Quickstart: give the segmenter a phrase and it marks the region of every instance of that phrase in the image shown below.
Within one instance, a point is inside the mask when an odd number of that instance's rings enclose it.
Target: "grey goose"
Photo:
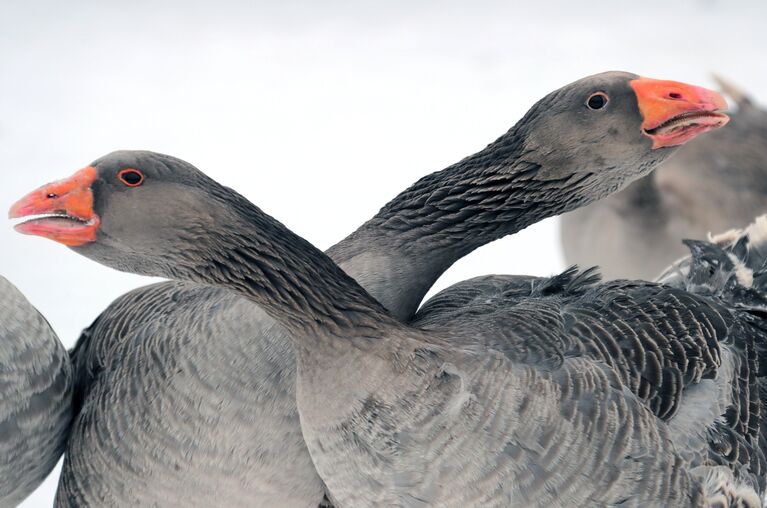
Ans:
[[[637,393],[615,392],[605,362],[587,355],[557,363],[566,333],[552,332],[553,344],[521,358],[503,344],[523,345],[537,337],[505,328],[502,321],[483,320],[488,332],[466,334],[459,326],[420,331],[399,322],[325,257],[237,195],[178,159],[149,152],[115,152],[74,175],[81,191],[70,208],[67,195],[50,197],[47,186],[20,201],[16,209],[34,205],[37,213],[73,209],[71,218],[37,219],[18,225],[20,231],[55,238],[65,229],[67,238],[81,238],[74,249],[115,268],[189,280],[188,291],[201,290],[197,283],[223,287],[241,299],[253,301],[289,331],[281,344],[293,343],[298,353],[298,399],[304,436],[319,471],[339,505],[377,504],[502,504],[510,499],[550,504],[551,491],[537,498],[548,476],[526,483],[515,464],[540,458],[510,459],[521,451],[506,447],[520,429],[509,429],[513,407],[493,406],[494,423],[472,453],[465,429],[483,415],[472,411],[488,401],[486,389],[519,396],[504,380],[509,376],[536,379],[553,390],[571,376],[585,376],[605,389],[587,395],[590,401],[623,401],[620,411],[643,422],[649,435],[621,443],[659,453],[655,459],[625,457],[627,468],[606,468],[578,493],[587,501],[624,499],[691,501],[704,497],[706,484],[687,467],[693,462],[668,449],[650,446],[670,437],[662,418],[673,416],[666,403],[653,405],[644,400],[646,385]],[[683,141],[724,123],[720,96],[678,83],[657,81],[622,73],[607,73],[580,80],[543,98],[516,126],[485,150],[415,184],[350,237],[358,247],[340,251],[368,273],[387,273],[384,256],[371,248],[377,239],[399,255],[388,257],[395,271],[409,269],[411,255],[424,264],[449,263],[487,241],[608,194],[653,169]],[[102,495],[111,504],[150,503],[159,498],[203,504],[208,472],[231,467],[214,491],[221,505],[237,497],[229,488],[243,472],[236,463],[216,462],[199,446],[212,438],[230,438],[240,444],[225,450],[234,455],[253,446],[222,429],[238,430],[249,414],[227,427],[221,413],[236,408],[250,388],[247,367],[238,386],[239,365],[256,361],[245,348],[268,338],[251,335],[231,342],[215,328],[203,328],[198,341],[162,325],[133,328],[142,311],[119,322],[119,334],[102,353],[103,364],[86,387],[71,443],[67,462],[69,474],[63,478],[60,503],[88,503],[87,495]],[[210,292],[201,301],[172,299],[174,305],[192,302],[192,310],[176,330],[194,330],[205,321]],[[640,472],[668,468],[666,478],[680,489],[628,482]],[[426,285],[423,267],[395,285],[395,295],[406,284]],[[566,397],[559,402],[580,416],[579,403]],[[88,195],[92,201],[89,213],[75,214]],[[728,330],[716,329],[712,342],[725,341]],[[225,386],[215,374],[229,377],[230,393],[219,393]],[[83,472],[93,463],[115,467]],[[256,429],[274,439],[277,433],[265,426]],[[530,326],[542,318],[531,307]],[[289,441],[272,444],[281,450],[291,450]],[[209,409],[204,405],[210,397],[221,402]],[[507,330],[494,341],[487,338],[497,330]],[[560,420],[565,427],[589,422]],[[277,399],[261,398],[261,405],[273,404]],[[160,320],[167,311],[159,310],[151,318]],[[581,446],[597,438],[587,433]],[[700,376],[682,379],[694,385]],[[490,365],[504,375],[491,375]],[[439,406],[448,412],[428,413]]]

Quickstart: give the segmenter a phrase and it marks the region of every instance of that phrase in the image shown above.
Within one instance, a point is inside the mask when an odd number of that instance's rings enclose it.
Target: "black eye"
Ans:
[[[144,175],[139,171],[135,169],[129,168],[120,171],[117,176],[121,182],[130,187],[134,187],[138,186],[142,184],[144,180]]]
[[[589,108],[593,110],[597,110],[603,108],[607,104],[609,99],[607,95],[603,92],[597,92],[589,96],[586,103]]]

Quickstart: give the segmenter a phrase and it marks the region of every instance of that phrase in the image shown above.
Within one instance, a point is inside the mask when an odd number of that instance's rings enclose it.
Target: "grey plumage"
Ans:
[[[77,375],[78,417],[69,443],[57,499],[58,506],[130,505],[174,498],[184,505],[315,506],[325,492],[301,436],[295,402],[295,365],[287,333],[259,308],[231,292],[170,282],[136,290],[115,301],[82,336],[73,354]],[[628,86],[613,84],[628,75],[609,73],[557,91],[536,105],[513,129],[485,149],[443,171],[424,177],[381,210],[379,214],[327,253],[400,320],[410,319],[433,282],[456,260],[481,245],[521,229],[534,221],[531,209],[553,214],[577,205],[584,196],[637,177],[670,154],[670,150],[649,152],[649,142],[639,131],[635,100]],[[613,100],[618,120],[582,118],[583,101],[594,88],[605,85],[614,92]],[[181,205],[160,192],[152,207],[156,217],[171,216]],[[179,358],[186,360],[187,372],[199,372],[218,392],[179,375]],[[187,408],[209,407],[219,415],[202,419],[187,415]],[[165,174],[179,161],[165,156],[154,166]],[[183,205],[195,208],[195,224],[206,219],[207,212],[186,198]],[[150,164],[153,157],[130,153],[125,163]],[[152,392],[152,403],[133,402],[136,393]],[[145,431],[137,437],[127,432],[126,419]],[[565,183],[572,190],[565,200],[556,191]],[[182,458],[169,451],[180,444],[188,453]],[[156,232],[171,231],[166,223],[157,225]],[[613,128],[612,143],[603,143]]]
[[[105,506],[152,505],[163,499],[164,506],[317,506],[324,490],[303,444],[294,399],[295,369],[287,342],[278,330],[252,340],[252,328],[269,330],[273,323],[258,307],[228,291],[195,285],[161,283],[132,291],[114,302],[83,334],[73,354],[78,380],[76,412],[80,415],[73,427],[56,504],[70,506]],[[209,319],[212,308],[218,319]],[[173,333],[180,329],[188,330],[186,334]],[[265,399],[264,393],[276,395]]]
[[[567,214],[561,218],[561,239],[567,263],[587,265],[597,264],[607,278],[639,278],[652,281],[665,268],[687,252],[680,239],[687,238],[703,238],[710,233],[745,227],[758,215],[767,212],[767,112],[737,87],[719,78],[720,85],[738,106],[727,127],[691,142],[651,174],[608,198]]]
[[[427,329],[448,325],[467,331],[479,328],[489,320],[496,323],[489,345],[509,349],[526,359],[552,357],[552,353],[540,354],[552,327],[536,327],[526,311],[505,314],[516,307],[542,309],[553,303],[566,324],[568,355],[582,355],[605,362],[621,379],[625,386],[641,399],[657,417],[667,423],[670,439],[679,453],[693,464],[724,464],[739,482],[763,494],[765,486],[766,421],[764,408],[767,355],[767,217],[762,217],[743,231],[731,231],[706,242],[688,242],[692,254],[667,270],[661,280],[665,286],[642,282],[619,281],[597,284],[592,271],[578,272],[573,268],[554,278],[511,276],[486,276],[462,282],[438,293],[418,311],[412,325]],[[524,330],[527,337],[539,336],[526,347],[505,339],[498,343],[500,330]],[[505,322],[497,322],[502,311]]]
[[[219,221],[203,238],[187,239],[188,225],[183,211],[165,219],[178,223],[176,239],[181,250],[166,263],[147,263],[145,258],[156,259],[162,248],[145,241],[141,254],[129,252],[139,231],[106,230],[104,239],[75,248],[78,252],[106,264],[157,275],[169,275],[230,289],[254,302],[285,327],[298,355],[297,397],[304,437],[318,471],[341,506],[570,506],[574,504],[605,506],[759,506],[763,486],[762,409],[757,387],[764,370],[760,349],[766,338],[764,309],[729,305],[724,289],[734,294],[739,286],[723,286],[718,295],[645,282],[620,281],[600,284],[593,272],[569,271],[553,279],[509,278],[488,278],[460,285],[457,304],[443,292],[408,326],[397,321],[328,258],[233,192],[206,181],[207,203]],[[716,420],[710,441],[699,449],[685,447],[670,422],[685,405],[688,392],[722,367],[723,350],[735,359],[737,373],[723,417]],[[720,435],[733,436],[737,451],[716,447]],[[711,256],[693,257],[690,274]],[[107,205],[101,212],[122,215],[129,211]],[[98,169],[108,179],[113,163]],[[179,165],[176,170],[185,175],[191,168]]]
[[[466,331],[479,328],[489,320],[494,323],[491,347],[510,349],[521,359],[551,357],[540,353],[554,329],[561,329],[564,338],[558,354],[563,358],[580,357],[597,360],[620,379],[624,390],[629,391],[663,423],[676,452],[693,466],[711,463],[727,465],[743,483],[763,493],[765,480],[765,452],[759,427],[765,415],[758,387],[767,358],[762,352],[767,336],[763,320],[709,292],[688,292],[677,288],[638,281],[619,281],[561,285],[558,279],[570,279],[579,273],[570,270],[553,279],[489,276],[463,282],[438,294],[420,310],[413,323],[423,329],[453,324]],[[556,316],[557,320],[536,324],[534,316],[544,311]],[[503,337],[499,330],[516,330],[526,341]],[[560,290],[547,289],[553,284]]]
[[[167,284],[140,290],[118,301],[84,336],[75,353],[85,388],[58,496],[61,505],[150,503],[171,498],[182,504],[310,505],[322,497],[321,483],[308,461],[303,442],[297,439],[295,409],[291,410],[293,361],[283,352],[292,339],[302,368],[297,391],[305,437],[323,476],[332,480],[331,492],[344,504],[393,503],[507,504],[510,496],[527,495],[540,487],[536,482],[571,481],[558,472],[531,477],[518,466],[539,460],[525,450],[527,435],[516,436],[522,447],[507,447],[502,441],[516,432],[508,427],[514,419],[505,404],[476,413],[464,406],[492,400],[493,391],[526,404],[514,387],[532,381],[554,394],[567,379],[585,377],[592,383],[553,411],[582,414],[577,400],[614,401],[613,414],[650,422],[654,417],[639,399],[625,403],[623,391],[610,388],[618,379],[578,359],[553,362],[563,355],[558,341],[539,349],[540,366],[475,345],[455,350],[443,338],[460,345],[463,334],[447,330],[444,337],[403,327],[310,246],[181,160],[144,152],[117,152],[94,163],[102,177],[94,183],[94,208],[101,218],[98,242],[75,248],[81,253],[115,268],[224,285],[241,296],[191,285]],[[482,244],[609,193],[647,173],[673,150],[651,150],[628,82],[634,75],[608,73],[581,80],[544,97],[515,127],[484,150],[439,173],[422,179],[329,253],[400,318],[411,314],[429,286],[454,260]],[[700,482],[690,478],[675,453],[663,451],[656,459],[626,457],[626,463],[595,472],[594,491],[570,483],[584,502],[612,502],[627,496],[643,500],[696,499],[702,495]],[[584,433],[571,448],[570,460],[594,443],[587,419],[561,422],[567,440]],[[124,167],[143,168],[150,184],[128,192],[112,179]],[[602,113],[588,113],[583,102],[596,89],[611,93],[611,107]],[[647,489],[630,479],[653,471],[679,488],[668,494],[666,484]],[[630,443],[642,457],[664,439],[663,429]],[[134,195],[152,203],[151,212],[138,218],[131,203]],[[241,379],[254,398],[241,402],[230,393],[242,388],[225,376]],[[275,326],[242,297],[256,301],[291,333]],[[486,423],[488,436],[479,446],[464,438]],[[242,466],[237,475],[220,467],[220,456]],[[394,350],[377,338],[383,330],[397,338]],[[525,344],[525,338],[512,331],[501,342]],[[145,298],[167,300],[172,306],[132,303]],[[254,462],[247,449],[282,451],[282,455],[262,450]],[[534,405],[541,419],[553,409]],[[485,461],[496,456],[499,468],[487,468]],[[235,417],[244,414],[251,420],[249,429]],[[208,417],[187,423],[198,410]],[[284,434],[274,438],[275,420]],[[354,338],[338,341],[353,328]],[[315,278],[327,283],[308,287]],[[230,439],[248,445],[230,446]]]
[[[0,276],[0,507],[12,507],[19,503],[41,483],[55,465],[64,450],[65,442],[71,419],[72,372],[67,352],[46,320],[8,280]]]

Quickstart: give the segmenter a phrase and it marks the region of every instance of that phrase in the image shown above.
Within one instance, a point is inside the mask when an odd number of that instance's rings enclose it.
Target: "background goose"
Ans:
[[[341,504],[395,503],[498,504],[562,502],[543,487],[549,481],[566,482],[567,501],[602,503],[630,499],[637,502],[696,503],[708,494],[703,478],[693,477],[688,460],[676,455],[665,446],[668,430],[638,394],[615,387],[621,378],[603,370],[607,364],[568,349],[569,340],[560,320],[539,305],[529,307],[530,326],[549,326],[548,344],[490,319],[480,338],[496,330],[507,330],[503,343],[532,346],[488,352],[480,339],[455,350],[442,339],[459,344],[467,339],[461,329],[421,332],[400,324],[323,255],[228,189],[222,188],[182,161],[144,152],[116,152],[75,175],[79,189],[91,189],[95,205],[65,226],[81,239],[75,250],[111,266],[146,273],[170,275],[228,287],[260,304],[290,330],[299,358],[298,398],[304,432],[319,469]],[[456,236],[462,221],[496,204],[502,187],[510,211],[525,203],[542,214],[536,217],[527,208],[523,223],[596,198],[653,168],[670,150],[652,150],[650,145],[667,146],[721,123],[716,96],[702,90],[673,85],[700,94],[697,102],[671,102],[661,118],[698,112],[703,118],[670,132],[646,126],[652,120],[637,111],[648,104],[667,105],[665,95],[649,94],[670,85],[613,72],[579,81],[546,97],[511,131],[473,159],[487,163],[466,166],[449,181],[427,177],[414,187],[435,200],[427,201],[432,221],[445,229],[432,234],[444,242]],[[616,137],[598,160],[607,165],[597,176],[567,177],[578,165],[547,166],[543,161],[553,153],[531,150],[530,122],[551,123],[550,109],[555,123],[599,139],[609,130]],[[613,449],[615,462],[605,465],[603,454],[584,465],[594,469],[588,484],[578,481],[585,469],[561,467],[574,459],[540,454],[556,435],[565,445],[556,449],[577,454],[579,467],[586,452],[598,442]],[[54,209],[85,210],[62,194],[50,201],[47,186],[18,203],[12,214],[19,217]],[[61,226],[42,219],[18,225],[20,231],[52,237]],[[581,109],[592,97],[594,84],[599,85],[600,105],[613,104],[601,117]],[[627,417],[637,425],[596,437],[592,424],[624,424]],[[530,382],[552,393],[554,400],[529,400]],[[542,420],[515,421],[516,400]],[[684,292],[690,302],[678,302],[678,310],[708,303]],[[497,231],[499,223],[475,221],[472,226]],[[606,412],[606,418],[589,423],[597,406]],[[152,213],[140,214],[142,200],[153,203]],[[490,187],[472,188],[482,176],[490,178]],[[390,205],[381,212],[394,217],[403,211]],[[615,168],[617,157],[640,164]],[[509,166],[485,165],[501,156]],[[104,406],[109,393],[100,392],[98,405]],[[398,230],[403,221],[381,221]],[[524,147],[525,161],[514,152]],[[458,209],[454,221],[443,220]],[[106,422],[94,420],[92,431]],[[164,369],[163,358],[151,356]],[[564,143],[563,149],[584,149]]]
[[[67,433],[71,420],[72,373],[67,352],[46,320],[8,280],[0,275],[0,395],[0,498],[0,506],[15,506],[35,489],[45,478],[54,466],[64,450]]]
[[[623,277],[653,280],[666,267],[687,252],[680,239],[702,238],[709,233],[744,227],[756,216],[767,211],[767,111],[759,107],[749,96],[725,81],[719,80],[721,88],[736,101],[738,107],[728,127],[687,145],[655,171],[608,198],[564,215],[561,220],[561,240],[567,262],[588,265],[597,264],[607,278]]]

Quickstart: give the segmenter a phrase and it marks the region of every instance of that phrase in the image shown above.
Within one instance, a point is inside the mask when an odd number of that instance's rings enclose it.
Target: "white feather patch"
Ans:
[[[766,215],[762,215],[756,218],[754,222],[746,228],[746,231],[749,236],[750,244],[761,247],[767,246],[767,213]]]
[[[737,483],[731,470],[724,466],[699,466],[690,472],[701,477],[707,506],[713,506],[725,508],[759,508],[763,506],[759,496],[753,487],[741,483]]]

